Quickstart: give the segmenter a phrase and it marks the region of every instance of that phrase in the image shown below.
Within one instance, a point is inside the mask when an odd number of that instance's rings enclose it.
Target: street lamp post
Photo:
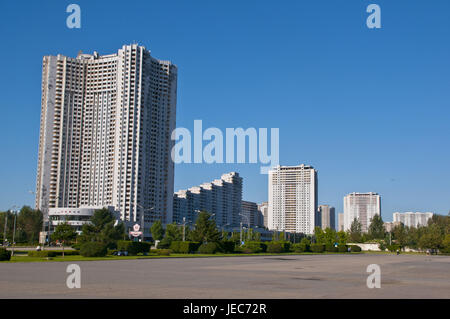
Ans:
[[[151,211],[155,209],[153,208],[155,207],[145,208],[141,205],[139,204],[135,204],[143,210],[141,217],[141,221],[142,235],[142,242],[144,242],[144,235],[145,231],[144,222],[144,212],[147,210]]]
[[[7,242],[6,235],[7,225],[8,217],[7,219],[8,215],[6,211],[5,216],[5,220],[4,231],[3,240],[3,244],[6,245],[6,240]]]
[[[249,217],[248,216],[243,214],[238,214],[241,216],[245,217],[247,220],[247,225],[249,229],[250,227]],[[241,233],[241,237],[240,235],[241,241],[241,247],[242,245],[242,230],[243,232],[242,218],[240,223]],[[247,236],[248,238],[249,233]]]
[[[14,222],[13,237],[13,241],[12,252],[11,256],[14,256],[15,240],[16,227],[17,211],[14,211]]]

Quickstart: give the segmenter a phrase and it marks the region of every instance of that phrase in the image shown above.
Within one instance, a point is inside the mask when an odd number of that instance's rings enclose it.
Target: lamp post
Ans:
[[[241,216],[246,218],[247,220],[247,225],[249,229],[250,227],[249,217],[248,216],[243,214],[238,214]],[[240,223],[241,233],[240,239],[241,243],[241,247],[242,245],[242,230],[243,232],[242,218]]]
[[[140,225],[142,229],[142,242],[144,242],[144,235],[145,231],[144,222],[145,221],[144,218],[144,212],[147,210],[151,211],[155,209],[153,208],[155,207],[145,208],[141,205],[139,204],[135,204],[143,210],[142,214],[141,215],[141,225]]]
[[[14,256],[15,240],[16,227],[17,211],[15,210],[13,210],[14,216],[14,223],[13,234],[12,245],[13,243],[12,248],[12,252],[11,256]],[[12,206],[15,208],[18,206]]]
[[[6,211],[5,216],[5,223],[4,228],[3,241],[3,245],[6,245],[7,240],[6,237],[6,233],[7,227],[8,215]]]

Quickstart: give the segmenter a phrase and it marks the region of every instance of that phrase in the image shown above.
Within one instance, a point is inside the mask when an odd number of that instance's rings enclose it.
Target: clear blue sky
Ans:
[[[407,0],[237,1],[56,1],[0,1],[1,62],[0,83],[1,93],[0,124],[0,211],[15,205],[33,204],[34,199],[27,190],[34,190],[38,147],[41,87],[41,65],[43,56],[60,54],[75,56],[79,50],[108,54],[116,52],[119,47],[136,41],[150,49],[155,57],[172,61],[179,66],[177,125],[192,129],[194,119],[202,119],[204,127],[280,127],[280,165],[311,164],[319,171],[319,203],[334,205],[338,212],[342,211],[342,198],[346,193],[373,191],[381,194],[383,219],[391,220],[393,211],[431,211],[446,215],[450,207],[450,0]],[[212,165],[202,164],[176,165],[175,191],[217,178],[224,172],[237,171],[244,177],[244,199],[259,202],[267,199],[267,176],[259,174],[259,164]],[[381,6],[382,29],[372,31],[365,26],[366,8],[372,2]],[[82,12],[82,28],[78,30],[66,28],[66,6],[71,3],[80,4]]]

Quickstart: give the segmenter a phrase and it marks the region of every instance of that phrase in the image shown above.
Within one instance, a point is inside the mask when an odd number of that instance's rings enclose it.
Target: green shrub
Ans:
[[[338,252],[338,248],[333,245],[327,244],[325,247],[325,251],[328,252]]]
[[[201,244],[197,242],[183,241],[172,241],[171,245],[170,246],[170,250],[174,253],[181,253],[185,254],[190,253],[195,253],[198,249],[200,245]]]
[[[11,257],[11,252],[4,248],[0,248],[0,261],[9,261]]]
[[[303,252],[307,252],[309,249],[310,248],[306,245],[302,243],[297,243],[292,245],[292,250],[295,252],[301,253]]]
[[[241,246],[241,251],[244,253],[258,253],[265,252],[265,249],[267,249],[267,246],[261,242],[248,241],[250,242],[246,242],[245,244]]]
[[[43,250],[45,251],[28,251],[28,256],[31,257],[37,257],[42,258],[51,257],[55,257],[57,256],[57,252],[55,251]]]
[[[338,248],[338,252],[348,252],[348,246],[346,245],[339,245]]]
[[[235,250],[235,242],[231,240],[225,240],[220,242],[219,241],[219,245],[221,252],[226,253],[233,253]]]
[[[269,242],[267,245],[267,252],[270,253],[283,253],[284,251],[284,244],[281,242]]]
[[[80,254],[85,257],[101,257],[106,256],[107,252],[107,247],[105,244],[98,242],[84,242],[80,247]]]
[[[80,254],[79,250],[64,250],[64,255],[67,256],[80,255]],[[53,251],[56,255],[54,256],[62,256],[63,251],[62,250],[58,250],[58,251],[53,250],[52,253]],[[51,255],[50,257],[52,257]]]
[[[149,242],[139,242],[131,241],[121,240],[117,242],[117,250],[120,251],[127,251],[129,255],[136,255],[139,253],[147,253],[149,252],[151,247],[151,243]]]
[[[151,249],[150,252],[152,254],[156,254],[162,256],[169,256],[171,254],[171,250],[169,249]]]
[[[203,243],[198,249],[198,253],[203,254],[214,254],[219,251],[219,248],[217,244],[213,242],[208,242],[210,243]]]
[[[352,245],[350,246],[351,252],[361,252],[362,249],[358,246],[356,245]]]
[[[400,245],[393,244],[395,245],[388,245],[387,248],[390,252],[397,252],[395,251],[400,250]]]
[[[381,241],[378,246],[378,247],[381,251],[385,251],[387,247],[385,243],[382,241]]]
[[[315,253],[320,253],[324,252],[324,248],[325,248],[323,244],[319,244],[316,243],[312,244],[311,245],[311,251]]]

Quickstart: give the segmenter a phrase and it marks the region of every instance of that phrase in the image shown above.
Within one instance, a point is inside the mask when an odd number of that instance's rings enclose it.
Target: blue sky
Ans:
[[[382,217],[391,221],[393,211],[430,211],[445,214],[450,210],[450,18],[450,2],[446,0],[424,1],[339,0],[303,1],[56,1],[1,1],[0,6],[0,28],[2,35],[0,86],[2,91],[0,102],[0,211],[15,205],[33,204],[35,198],[27,192],[35,188],[39,128],[41,71],[42,56],[60,54],[75,56],[80,49],[89,54],[95,50],[102,54],[114,53],[124,44],[138,42],[151,50],[154,57],[172,60],[179,67],[178,88],[177,126],[192,129],[194,119],[202,119],[204,127],[280,128],[280,165],[310,164],[319,171],[319,204],[331,204],[341,213],[343,196],[351,192],[377,191],[382,197]],[[238,171],[244,178],[244,199],[259,202],[267,200],[267,176],[259,174],[259,164],[182,164],[176,166],[175,190],[210,181],[229,171]],[[382,29],[375,30],[366,28],[366,6],[375,2],[381,6]],[[82,16],[82,29],[67,29],[65,8],[71,3],[80,4]]]

